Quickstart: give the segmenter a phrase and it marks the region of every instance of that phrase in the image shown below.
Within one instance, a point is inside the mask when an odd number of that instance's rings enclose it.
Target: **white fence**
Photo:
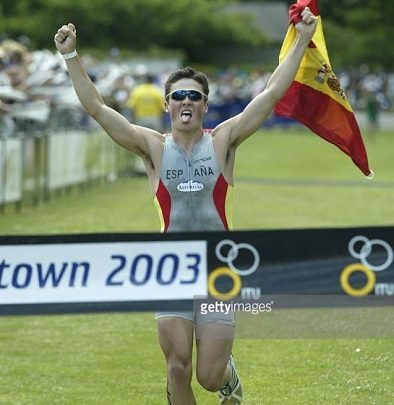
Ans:
[[[0,137],[0,180],[1,184],[0,193],[0,204],[19,201],[22,197],[22,140],[19,138],[7,138],[1,139]]]
[[[123,173],[133,171],[133,156],[113,142],[102,130],[96,130],[89,132],[78,130],[63,130],[54,132],[21,133],[11,137],[0,137],[0,206],[11,203],[19,203],[25,200],[39,201],[49,195],[53,191],[87,183],[100,179],[112,179]]]

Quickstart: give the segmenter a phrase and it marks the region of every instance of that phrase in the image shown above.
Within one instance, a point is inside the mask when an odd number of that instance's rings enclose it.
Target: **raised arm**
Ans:
[[[317,23],[317,19],[311,12],[309,8],[305,8],[302,13],[302,21],[296,25],[297,32],[297,36],[291,49],[285,59],[280,63],[271,76],[269,81],[265,89],[249,103],[243,112],[220,125],[216,130],[221,136],[228,137],[227,141],[229,146],[237,146],[244,140],[258,130],[276,104],[284,95],[291,84],[295,77],[304,54],[316,29]]]
[[[101,96],[84,69],[78,55],[73,56],[76,48],[76,30],[73,24],[71,24],[61,26],[54,38],[55,43],[58,50],[66,58],[67,67],[77,96],[86,112],[95,119],[110,136],[113,140],[125,148],[138,154],[146,159],[151,159],[152,151],[154,147],[155,143],[159,143],[162,136],[155,131],[150,129],[130,124],[127,119],[116,111],[105,105]]]

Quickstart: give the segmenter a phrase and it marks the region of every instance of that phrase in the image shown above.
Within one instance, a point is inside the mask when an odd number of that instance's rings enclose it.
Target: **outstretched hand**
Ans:
[[[302,19],[299,23],[295,24],[296,29],[300,35],[305,37],[310,40],[313,36],[316,30],[318,20],[316,16],[312,13],[308,7],[305,7],[301,14]]]
[[[75,26],[71,23],[67,24],[69,25],[64,25],[59,29],[57,33],[54,37],[54,41],[57,49],[61,54],[67,54],[73,52],[76,48],[76,30]]]

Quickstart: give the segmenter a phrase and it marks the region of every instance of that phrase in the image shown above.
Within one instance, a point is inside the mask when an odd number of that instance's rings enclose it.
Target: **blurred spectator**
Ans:
[[[366,96],[366,111],[367,115],[368,127],[367,129],[370,134],[373,134],[377,132],[379,128],[379,124],[378,120],[379,116],[379,110],[380,108],[378,100],[374,91],[367,91]]]
[[[136,124],[154,129],[159,132],[163,132],[164,97],[163,92],[155,83],[154,76],[147,74],[142,77],[141,83],[136,86],[131,92],[126,104],[130,109],[132,113],[132,121]]]
[[[162,133],[164,129],[164,95],[162,89],[155,84],[155,80],[152,75],[147,73],[141,77],[141,83],[134,87],[127,101],[127,106],[130,108],[132,116],[132,122],[138,125],[150,128]],[[142,159],[137,158],[135,168],[137,173],[146,173]]]
[[[0,99],[0,134],[5,137],[9,137],[9,136],[13,135],[15,129],[15,125],[9,114],[9,110],[6,104],[4,104]]]
[[[1,44],[1,64],[3,69],[5,73],[8,77],[11,85],[14,89],[21,90],[25,90],[24,83],[28,76],[29,54],[27,48],[23,45],[13,40],[4,40]]]
[[[18,41],[4,39],[0,44],[0,131],[3,136],[34,126],[40,129],[44,127],[86,129],[93,128],[92,122],[82,110],[71,85],[63,58],[56,52],[45,50],[30,50],[30,40],[21,36]],[[121,59],[120,50],[112,49],[106,60],[98,61],[86,54],[82,58],[88,72],[108,104],[136,123],[163,131],[163,96],[160,87],[156,88],[152,80],[146,82],[148,70],[147,64],[132,60],[126,61]],[[270,76],[270,71],[230,67],[232,68],[212,70],[209,76],[210,86],[209,108],[205,123],[206,128],[212,128],[227,118],[240,112],[250,100],[263,90]],[[376,130],[379,125],[379,112],[392,109],[394,104],[394,73],[386,73],[372,70],[367,64],[355,68],[338,72],[338,77],[354,110],[362,110],[366,112],[370,129]],[[163,83],[167,77],[168,67],[160,61],[149,67],[149,72],[153,72]],[[281,125],[286,124],[276,116],[266,122],[265,126]],[[168,70],[173,71],[173,66]]]

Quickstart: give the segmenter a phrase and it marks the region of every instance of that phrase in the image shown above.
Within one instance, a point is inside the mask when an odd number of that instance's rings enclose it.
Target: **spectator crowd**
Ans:
[[[30,128],[87,128],[92,124],[82,111],[70,83],[65,62],[60,54],[47,50],[30,50],[28,38],[23,37],[18,41],[7,39],[0,42],[0,136],[10,136],[20,131],[25,131]],[[99,61],[88,55],[82,55],[82,59],[90,75],[107,103],[129,118],[133,120],[133,104],[130,99],[134,89],[148,79],[163,90],[164,82],[170,71],[179,66],[156,63],[154,70],[149,64],[127,60],[121,60],[116,50],[112,50],[107,59]],[[210,109],[206,119],[206,127],[212,127],[217,123],[240,112],[249,101],[264,88],[270,76],[270,72],[255,68],[251,69],[233,68],[222,69],[216,68],[209,73],[210,87]],[[374,72],[365,64],[356,69],[337,72],[340,81],[353,108],[365,110],[372,116],[380,110],[391,110],[394,106],[394,73]],[[163,115],[164,126],[168,123]]]

